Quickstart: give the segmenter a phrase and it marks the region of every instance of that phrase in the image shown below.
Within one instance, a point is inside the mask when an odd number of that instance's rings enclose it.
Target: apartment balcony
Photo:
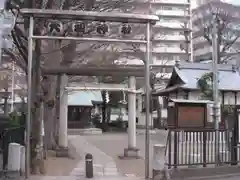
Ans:
[[[158,33],[162,31],[163,29],[163,31],[166,30],[180,32],[178,31],[183,31],[183,27],[178,26],[178,27],[164,26],[159,25],[157,26],[153,26],[153,33]]]
[[[144,64],[143,60],[142,60],[138,58],[134,58],[122,57],[124,58],[120,58],[116,60],[115,59],[115,63],[121,65],[122,64],[123,65],[127,65],[125,64],[130,65],[144,65]]]
[[[153,53],[176,53],[183,54],[186,52],[182,51],[181,50],[181,49],[177,47],[153,47]]]
[[[184,11],[178,10],[156,10],[155,13],[156,15],[161,16],[168,17],[172,18],[177,19],[189,18],[190,17],[188,13],[187,15]]]
[[[210,53],[212,48],[209,46],[199,49],[195,50],[194,53],[195,56],[199,56],[204,55]]]
[[[184,40],[185,42],[185,37],[182,35],[170,35],[158,34],[154,36],[154,41],[159,42],[164,42],[175,43],[179,44],[183,42]]]
[[[150,2],[154,5],[160,5],[169,6],[182,7],[186,7],[186,5],[190,5],[190,4],[189,0],[177,0],[179,1],[173,0],[153,0]]]
[[[159,59],[155,59],[153,62],[153,64],[158,65],[165,65],[174,66],[175,64],[175,60],[167,60]]]
[[[183,27],[184,23],[178,22],[173,22],[169,21],[169,22],[162,21],[158,21],[154,27],[155,28],[161,27],[159,28],[164,27],[173,29],[177,28],[175,29],[183,29]]]

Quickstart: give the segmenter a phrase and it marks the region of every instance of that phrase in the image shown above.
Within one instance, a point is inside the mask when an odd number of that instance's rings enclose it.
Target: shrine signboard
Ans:
[[[169,130],[170,129],[182,129],[199,128],[203,128],[207,126],[207,104],[212,103],[211,101],[199,100],[198,101],[194,100],[174,99],[170,99],[168,105],[168,121],[167,121]]]

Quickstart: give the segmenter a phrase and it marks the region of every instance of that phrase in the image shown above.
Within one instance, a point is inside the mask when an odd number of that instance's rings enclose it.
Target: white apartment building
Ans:
[[[191,35],[189,29],[191,29],[190,19],[191,7],[191,0],[132,0],[127,7],[115,10],[117,11],[130,13],[147,14],[153,14],[158,15],[160,20],[152,29],[153,33],[152,53],[152,60],[151,64],[162,65],[167,65],[171,66],[175,64],[175,61],[180,60],[180,61],[185,60],[192,59],[190,54],[191,50],[191,42],[185,42],[191,40]],[[127,56],[118,58],[119,62],[124,61],[124,63],[135,65],[136,64],[144,64],[141,58],[143,54],[144,56],[145,47],[141,46],[137,47],[138,51],[131,50],[133,45],[118,45],[118,44],[114,47],[128,55]],[[131,36],[133,36],[136,38],[144,38],[144,29],[136,25],[132,25],[132,32]],[[156,76],[161,80],[161,77],[165,79],[170,77],[173,68],[166,68]],[[144,113],[142,117],[139,121],[140,126],[145,124]],[[163,109],[162,113],[162,117],[165,118],[167,117],[166,109]],[[113,50],[112,46],[105,49],[109,52]],[[156,116],[155,112],[152,117]],[[117,27],[115,27],[109,27],[113,29]],[[102,53],[102,49],[100,49],[100,53]],[[113,31],[119,32],[120,31],[112,30]],[[81,48],[84,46],[81,44]],[[161,85],[164,87],[164,84]],[[162,104],[162,98],[161,101]]]
[[[152,60],[151,64],[162,65],[174,65],[176,60],[191,60],[191,42],[188,40],[191,40],[191,35],[189,30],[191,29],[190,17],[191,15],[191,5],[190,0],[144,0],[135,0],[135,9],[131,12],[141,13],[143,12],[153,14],[158,15],[160,20],[153,28],[153,40],[152,49],[153,53]],[[164,125],[164,121],[167,117],[167,112],[166,107],[163,106],[163,101],[160,97],[160,102],[162,107],[162,111],[161,115],[163,120],[159,123]],[[156,75],[161,79],[161,77],[167,78],[171,76],[171,68],[167,70]],[[138,125],[140,126],[145,124],[145,118],[144,114],[139,118]],[[153,119],[158,116],[156,110],[153,114]],[[154,127],[154,119],[150,124]],[[145,10],[148,9],[148,12]]]
[[[185,44],[186,44],[186,40],[185,36],[189,37],[189,33],[188,29],[190,28],[189,18],[190,20],[190,0],[181,0],[177,1],[173,0],[134,0],[134,7],[131,13],[147,13],[154,14],[159,16],[160,20],[153,28],[153,43],[152,47],[153,55],[151,63],[159,65],[174,65],[176,60],[185,60],[189,58],[190,50],[190,43],[188,43],[188,49],[186,54],[185,48],[187,48]],[[186,34],[184,36],[184,29]],[[138,62],[132,62],[133,64]]]
[[[153,28],[154,37],[153,46],[154,57],[153,62],[155,64],[163,64],[174,65],[176,60],[190,60],[190,42],[185,41],[189,41],[190,35],[189,31],[190,27],[189,19],[190,19],[190,0],[180,0],[176,2],[175,0],[152,0],[151,5],[151,12],[159,16],[160,20]]]
[[[204,36],[204,27],[210,27],[212,23],[213,17],[213,13],[217,10],[217,14],[221,14],[228,13],[227,17],[225,21],[227,24],[222,31],[225,35],[221,36],[223,38],[223,42],[220,46],[220,53],[224,46],[229,42],[233,42],[240,34],[239,26],[240,26],[239,20],[240,10],[240,6],[236,6],[218,1],[213,1],[209,3],[205,4],[198,7],[192,11],[193,31],[193,49],[194,61],[200,61],[207,60],[211,59],[212,53],[212,48],[210,44]],[[237,39],[227,50],[222,53],[221,57],[221,61],[227,63],[231,63],[238,64],[239,55],[240,45],[240,39]]]

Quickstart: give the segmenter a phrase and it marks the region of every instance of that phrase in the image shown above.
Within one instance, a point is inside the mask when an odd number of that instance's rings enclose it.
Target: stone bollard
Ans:
[[[88,178],[93,178],[93,158],[92,154],[89,153],[85,155],[85,177]]]
[[[21,145],[17,143],[10,143],[8,149],[9,153],[8,154],[8,166],[7,164],[8,170],[9,172],[13,172],[18,174],[20,172],[20,168],[21,154]]]
[[[153,168],[152,172],[153,174],[153,178],[154,180],[156,175],[157,176],[162,173],[164,169],[165,159],[165,150],[166,146],[162,144],[155,144],[153,148]]]
[[[21,146],[21,150],[20,163],[20,171],[21,175],[24,174],[25,170],[25,147],[23,146]]]

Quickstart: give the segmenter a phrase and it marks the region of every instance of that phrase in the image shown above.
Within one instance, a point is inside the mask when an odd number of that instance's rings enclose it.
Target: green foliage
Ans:
[[[97,113],[97,114],[92,115],[91,120],[92,124],[97,128],[100,128],[101,126],[100,127],[101,123],[101,115]]]
[[[19,114],[15,111],[14,111],[10,113],[9,116],[9,125],[11,126],[15,126],[13,127],[17,126],[20,126],[20,121]]]
[[[213,80],[213,73],[211,72],[209,73],[205,73],[199,80],[198,78],[197,84],[201,92],[204,99],[213,100],[213,88],[212,86],[213,82],[212,84]]]
[[[233,114],[234,112],[235,105],[224,105],[223,108],[222,112],[223,110],[223,115],[226,116],[230,114]]]
[[[9,127],[17,127],[24,126],[25,124],[25,114],[23,113],[19,113],[16,111],[14,111],[9,114],[9,119],[8,123]]]

